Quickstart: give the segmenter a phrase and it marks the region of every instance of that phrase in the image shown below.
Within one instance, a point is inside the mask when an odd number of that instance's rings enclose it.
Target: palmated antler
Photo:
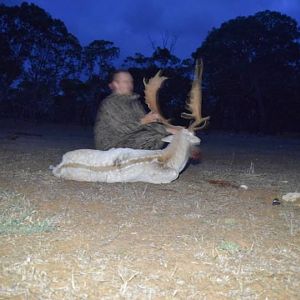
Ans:
[[[203,64],[202,60],[197,60],[196,63],[194,75],[194,78],[189,96],[186,107],[190,112],[191,113],[183,113],[182,112],[181,117],[186,119],[195,120],[189,125],[188,129],[192,131],[195,131],[203,128],[206,126],[207,122],[210,118],[209,116],[207,117],[202,117],[202,90],[201,86],[202,82]]]
[[[168,77],[162,76],[161,75],[161,71],[162,70],[158,71],[154,77],[150,78],[148,82],[146,82],[145,77],[143,80],[145,88],[144,92],[145,94],[145,101],[147,105],[151,112],[157,113],[160,117],[162,123],[166,123],[167,124],[168,122],[162,115],[160,108],[158,104],[157,94],[162,84],[167,78]]]

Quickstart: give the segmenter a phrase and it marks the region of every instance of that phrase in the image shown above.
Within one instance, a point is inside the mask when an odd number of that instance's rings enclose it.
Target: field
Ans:
[[[300,200],[293,202],[283,201],[281,197],[288,192],[300,192],[300,138],[225,134],[213,132],[201,135],[203,160],[200,164],[190,164],[177,180],[169,184],[157,185],[142,183],[121,183],[115,184],[75,182],[58,179],[52,175],[49,166],[58,164],[62,155],[69,150],[93,147],[91,128],[0,121],[0,299],[268,299],[300,299]],[[272,205],[275,198],[279,200],[278,205]]]

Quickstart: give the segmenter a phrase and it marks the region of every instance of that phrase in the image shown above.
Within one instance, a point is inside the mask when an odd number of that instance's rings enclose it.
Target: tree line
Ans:
[[[190,86],[195,59],[201,57],[204,62],[203,93],[203,114],[211,116],[210,128],[227,130],[265,133],[300,132],[300,32],[297,22],[289,16],[273,11],[262,11],[250,16],[232,19],[211,30],[201,45],[188,58],[182,59],[175,56],[167,45],[160,47],[153,47],[153,53],[149,56],[137,53],[124,59],[121,67],[130,71],[135,81],[135,91],[143,96],[143,78],[152,76],[161,68],[169,79],[160,91],[159,99],[165,116],[177,124],[185,124],[179,115],[185,108],[185,103]],[[93,41],[86,46],[82,46],[76,37],[69,32],[62,21],[51,17],[46,11],[35,5],[24,2],[19,6],[0,6],[0,116],[4,117],[61,122],[74,122],[82,124],[93,124],[96,112],[100,102],[110,92],[107,85],[110,73],[115,69],[115,62],[119,58],[120,50],[113,42],[99,39]]]

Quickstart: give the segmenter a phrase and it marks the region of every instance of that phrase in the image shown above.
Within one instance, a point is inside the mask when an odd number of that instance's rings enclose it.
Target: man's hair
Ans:
[[[124,69],[116,69],[116,70],[112,72],[109,76],[109,83],[110,83],[115,79],[116,75],[120,74],[121,73],[125,73],[130,74],[130,72],[128,70]]]

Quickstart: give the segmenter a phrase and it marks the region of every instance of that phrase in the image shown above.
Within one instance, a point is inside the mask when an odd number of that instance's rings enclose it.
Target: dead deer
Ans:
[[[185,166],[189,158],[191,147],[200,143],[200,139],[195,135],[195,131],[204,127],[209,117],[203,118],[201,114],[201,83],[203,66],[201,61],[196,63],[194,78],[187,106],[190,113],[183,113],[181,117],[195,120],[186,128],[182,128],[174,135],[165,137],[163,140],[170,143],[165,149],[159,150],[141,150],[126,148],[115,148],[105,151],[86,149],[82,149],[68,152],[64,154],[61,163],[53,168],[53,174],[58,177],[72,180],[98,182],[135,182],[140,181],[158,184],[163,183],[168,183],[176,179]],[[144,80],[145,88],[145,99],[147,104],[151,111],[158,113],[161,117],[161,122],[168,126],[172,126],[160,113],[159,107],[156,100],[157,92],[163,81],[167,79],[158,72],[147,84]]]

